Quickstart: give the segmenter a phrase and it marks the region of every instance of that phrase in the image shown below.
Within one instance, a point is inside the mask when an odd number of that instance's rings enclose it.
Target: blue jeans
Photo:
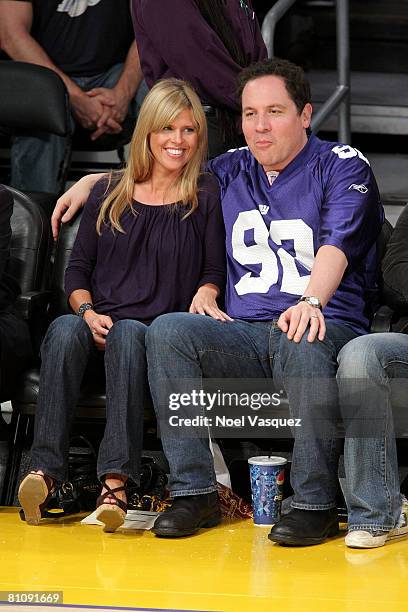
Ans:
[[[103,367],[104,362],[106,381],[106,425],[98,456],[97,473],[99,478],[108,473],[115,473],[129,476],[138,484],[140,476],[140,462],[143,434],[143,408],[149,400],[146,366],[145,343],[146,325],[134,320],[122,320],[115,323],[107,335],[104,353],[99,352],[95,347],[92,335],[88,326],[82,319],[74,315],[65,315],[55,320],[49,327],[41,349],[42,360],[40,378],[40,389],[36,414],[33,446],[31,450],[31,469],[43,471],[58,481],[66,480],[70,424],[79,396],[83,376],[98,375],[98,365]]]
[[[20,136],[13,139],[11,150],[11,186],[20,190],[58,193],[59,177],[66,148],[69,144],[68,138],[45,133],[40,136],[33,137],[27,136]],[[112,88],[118,81],[123,68],[123,64],[116,64],[105,73],[89,77],[72,77],[72,79],[82,90],[87,91],[97,87],[103,87]],[[135,123],[141,105],[148,90],[144,80],[140,85],[134,99],[130,105],[128,117]],[[74,130],[76,123],[71,114],[71,129]]]
[[[340,404],[345,420],[349,422],[344,452],[347,489],[345,493],[349,517],[349,530],[371,530],[388,531],[396,526],[400,516],[401,502],[394,425],[390,399],[391,395],[390,383],[399,378],[408,378],[408,336],[397,333],[370,334],[357,338],[345,346],[338,356],[339,368],[337,374]]]
[[[337,386],[335,380],[338,353],[344,344],[356,336],[355,332],[345,325],[327,322],[327,335],[323,342],[308,343],[305,337],[297,345],[278,329],[275,322],[249,322],[237,320],[230,323],[222,323],[209,317],[183,313],[159,316],[148,329],[146,337],[149,382],[159,424],[167,421],[169,405],[161,391],[164,387],[171,390],[171,382],[183,379],[220,378],[273,378],[277,389],[284,388],[288,396],[292,417],[301,419],[304,426],[295,435],[291,480],[294,491],[293,507],[313,510],[328,509],[336,506],[338,446],[334,431],[326,430],[322,436],[319,417],[323,417],[331,424],[338,418]],[[207,438],[170,437],[167,428],[162,429],[162,442],[170,467],[170,488],[173,497],[213,492],[217,487],[212,460]],[[192,406],[190,415],[195,416]]]

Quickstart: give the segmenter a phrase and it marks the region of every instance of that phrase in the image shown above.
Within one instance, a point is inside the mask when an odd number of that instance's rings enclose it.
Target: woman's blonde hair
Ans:
[[[146,97],[142,105],[130,145],[129,158],[125,169],[110,176],[107,192],[112,181],[118,178],[117,183],[102,204],[97,221],[96,228],[99,235],[103,223],[109,222],[112,228],[123,233],[120,221],[121,216],[128,207],[133,211],[132,203],[134,187],[134,183],[146,181],[151,177],[154,161],[149,142],[151,133],[159,131],[173,122],[180,112],[186,109],[191,110],[198,137],[198,146],[192,157],[182,170],[172,186],[176,188],[178,194],[177,203],[191,206],[184,218],[193,212],[198,206],[198,179],[202,171],[207,152],[207,127],[205,115],[199,98],[191,86],[187,83],[181,80],[171,78],[160,81],[154,85]]]

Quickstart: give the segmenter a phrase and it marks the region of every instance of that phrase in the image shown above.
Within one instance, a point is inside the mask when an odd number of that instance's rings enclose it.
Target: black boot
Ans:
[[[213,493],[178,497],[174,498],[172,506],[157,518],[155,522],[152,530],[157,536],[166,537],[179,537],[192,535],[198,531],[201,527],[213,527],[219,524],[221,520],[221,512],[218,500],[218,496],[217,492],[211,492]]]
[[[293,509],[287,514],[283,516],[272,528],[268,538],[277,543],[290,546],[308,546],[322,543],[327,538],[335,535],[339,532],[338,525],[338,518],[337,509],[333,508],[328,510],[309,510]]]

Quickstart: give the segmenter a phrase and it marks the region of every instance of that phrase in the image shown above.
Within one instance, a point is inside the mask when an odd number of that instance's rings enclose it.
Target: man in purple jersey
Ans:
[[[217,525],[219,513],[213,462],[207,438],[186,439],[169,428],[169,401],[162,392],[183,379],[220,378],[263,378],[273,376],[277,389],[284,388],[288,396],[292,416],[301,420],[302,426],[295,433],[291,478],[294,495],[291,511],[274,526],[269,537],[276,542],[292,545],[315,545],[338,532],[336,502],[338,451],[332,425],[338,416],[336,373],[338,352],[347,342],[368,330],[369,318],[367,296],[373,288],[375,273],[375,243],[383,221],[383,213],[376,183],[368,162],[361,153],[347,145],[324,142],[307,134],[311,118],[310,89],[301,69],[287,61],[275,59],[260,62],[244,70],[241,77],[243,131],[249,148],[226,153],[211,162],[208,169],[217,176],[221,187],[228,265],[226,300],[227,312],[234,321],[222,323],[209,317],[183,313],[164,315],[154,321],[146,334],[150,384],[161,431],[163,445],[171,470],[170,488],[174,501],[171,508],[157,519],[153,529],[158,536],[175,537],[193,534],[200,528]],[[186,405],[183,414],[196,414],[193,406]],[[326,428],[321,425],[321,418],[326,419]]]

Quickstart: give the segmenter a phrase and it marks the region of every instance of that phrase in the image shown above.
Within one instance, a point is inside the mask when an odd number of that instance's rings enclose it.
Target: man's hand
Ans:
[[[319,308],[311,306],[305,302],[301,302],[296,305],[289,308],[281,314],[278,320],[278,326],[281,331],[287,334],[288,339],[298,343],[300,342],[309,324],[310,328],[307,338],[308,342],[313,342],[317,337],[321,342],[325,339],[326,327],[324,317]]]
[[[70,101],[73,113],[76,119],[84,129],[91,130],[96,128],[99,119],[102,115],[104,111],[104,106],[100,100],[90,97],[83,91],[78,88],[75,92],[70,95]]]
[[[58,199],[51,218],[52,231],[54,240],[57,240],[60,223],[65,223],[71,220],[75,215],[84,205],[89,196],[91,190],[96,181],[102,176],[97,174],[98,175],[88,175],[82,178],[76,183]]]
[[[97,313],[93,310],[87,310],[84,315],[84,319],[87,324],[92,332],[93,338],[97,349],[103,351],[105,348],[106,341],[106,337],[110,330],[113,325],[113,321],[109,315],[102,315]]]
[[[213,286],[205,286],[200,287],[193,298],[189,311],[191,313],[204,315],[208,314],[213,318],[220,321],[234,321],[228,315],[218,308],[216,300],[219,291]]]
[[[93,140],[99,137],[104,132],[116,134],[122,130],[121,125],[126,117],[129,107],[130,99],[123,89],[117,86],[110,89],[102,87],[93,89],[85,93],[91,98],[98,101],[104,106],[104,112],[97,122],[97,130],[90,136]]]

